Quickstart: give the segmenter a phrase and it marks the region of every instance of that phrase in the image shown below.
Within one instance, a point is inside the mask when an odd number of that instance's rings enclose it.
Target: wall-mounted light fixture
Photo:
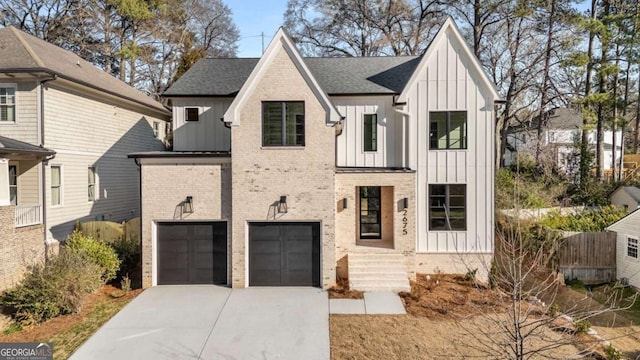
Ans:
[[[342,207],[343,209],[347,209],[347,203],[348,205],[347,198],[343,198],[342,201]]]
[[[406,197],[401,200],[402,210],[408,209],[409,205],[409,201]]]
[[[288,212],[287,203],[287,197],[285,196],[280,196],[280,200],[279,200],[277,208],[278,208],[278,213],[286,213]]]
[[[183,203],[183,213],[193,213],[193,197],[188,195]]]

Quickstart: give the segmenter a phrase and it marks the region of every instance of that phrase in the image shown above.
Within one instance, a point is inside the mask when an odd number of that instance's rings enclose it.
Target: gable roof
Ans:
[[[46,148],[3,136],[0,136],[0,154],[31,154],[43,156],[47,156],[55,154],[55,151]]]
[[[637,226],[640,222],[640,208],[633,211],[615,223],[606,228],[606,230],[613,231],[624,231],[627,229],[624,225],[625,223],[630,222],[630,225],[634,225]]]
[[[398,56],[396,57],[381,57],[303,58],[308,68],[324,91],[329,95],[384,94],[399,94],[402,90],[419,62],[420,56]],[[195,96],[207,96],[232,97],[237,94],[258,62],[259,58],[206,58],[200,60],[169,88],[163,95],[168,97]]]
[[[576,108],[554,108],[544,113],[541,119],[539,114],[529,121],[524,122],[516,125],[510,126],[507,130],[508,133],[512,133],[524,131],[536,130],[541,121],[542,129],[557,130],[570,130],[581,129],[583,124],[583,119],[582,112]]]
[[[0,73],[17,73],[44,72],[85,86],[90,87],[139,104],[168,115],[169,111],[160,103],[125,83],[101,70],[72,52],[61,48],[36,37],[23,32],[12,26],[0,29],[0,47],[2,51],[0,58]]]
[[[417,67],[414,71],[399,97],[397,102],[405,102],[411,87],[417,81],[420,74],[430,61],[437,49],[440,42],[447,41],[447,35],[450,34],[460,43],[460,49],[467,58],[471,66],[477,75],[478,79],[491,94],[494,102],[501,100],[500,96],[497,91],[495,84],[491,81],[483,69],[479,61],[462,36],[453,19],[448,17],[437,33],[422,57]]]
[[[622,186],[620,187],[614,191],[614,193],[618,191],[623,191],[627,193],[631,198],[637,202],[640,202],[640,188],[633,186]]]
[[[239,125],[239,110],[255,87],[256,83],[261,79],[263,73],[268,67],[277,54],[279,48],[283,49],[288,55],[295,66],[319,102],[325,110],[327,115],[326,122],[328,124],[337,122],[342,118],[312,74],[291,39],[281,27],[277,32],[264,53],[241,88],[224,115],[224,121],[234,126]]]

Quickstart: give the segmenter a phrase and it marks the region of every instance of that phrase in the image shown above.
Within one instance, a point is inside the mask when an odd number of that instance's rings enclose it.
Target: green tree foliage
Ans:
[[[66,240],[64,244],[64,251],[67,252],[76,253],[87,258],[100,267],[100,274],[104,282],[114,279],[121,263],[115,250],[110,246],[82,233],[78,230],[75,230]]]

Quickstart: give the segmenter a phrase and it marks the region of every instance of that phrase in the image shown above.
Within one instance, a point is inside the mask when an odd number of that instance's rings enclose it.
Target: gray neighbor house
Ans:
[[[202,59],[164,93],[172,105],[173,151],[142,151],[128,155],[141,166],[142,255],[143,286],[204,283],[225,284],[232,287],[263,286],[303,286],[332,287],[338,278],[348,278],[352,289],[405,291],[417,272],[463,273],[475,269],[485,279],[494,248],[494,105],[502,100],[451,19],[446,20],[423,56],[342,58],[303,58],[289,37],[281,28],[260,58]]]
[[[0,160],[0,288],[9,287],[21,278],[27,265],[44,260],[45,248],[54,249],[72,230],[76,221],[97,220],[121,221],[140,216],[139,183],[138,168],[126,155],[133,152],[165,149],[165,136],[170,113],[163,105],[99,69],[72,53],[11,27],[0,29]]]

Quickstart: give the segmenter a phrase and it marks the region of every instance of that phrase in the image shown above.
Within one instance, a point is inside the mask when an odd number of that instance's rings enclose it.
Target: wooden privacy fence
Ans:
[[[100,241],[111,242],[122,239],[129,240],[140,240],[140,218],[136,217],[126,222],[120,223],[105,221],[95,221],[85,222],[80,224],[80,229],[84,234],[89,235]]]
[[[577,279],[582,281],[586,284],[595,284],[615,281],[616,277],[616,232],[589,232],[587,233],[566,233],[558,253],[558,258],[559,270],[567,280]]]

